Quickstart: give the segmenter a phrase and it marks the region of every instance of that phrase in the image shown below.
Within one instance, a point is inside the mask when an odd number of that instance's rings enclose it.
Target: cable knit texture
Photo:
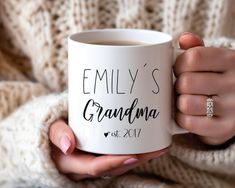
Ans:
[[[204,38],[206,46],[225,47],[235,49],[235,9],[233,0],[65,0],[0,0],[0,7],[0,135],[0,188],[29,187],[39,187],[58,188],[62,187],[103,188],[107,187],[118,188],[137,188],[141,187],[176,188],[180,187],[195,188],[199,187],[206,188],[225,188],[234,187],[235,169],[235,149],[234,138],[226,144],[219,147],[210,147],[203,144],[194,136],[190,134],[175,136],[172,149],[170,153],[147,163],[122,176],[108,180],[88,180],[77,183],[71,181],[58,172],[50,156],[50,150],[48,136],[48,129],[51,123],[60,118],[67,118],[67,93],[63,92],[67,87],[67,37],[73,33],[85,30],[100,28],[140,28],[156,30],[166,32],[177,38],[181,32],[188,31],[194,32]]]

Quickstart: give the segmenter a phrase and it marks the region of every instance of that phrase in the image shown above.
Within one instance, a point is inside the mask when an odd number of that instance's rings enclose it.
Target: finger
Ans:
[[[175,86],[177,92],[181,94],[186,94],[205,95],[216,95],[222,93],[223,93],[224,83],[224,78],[222,74],[216,73],[212,73],[206,72],[202,73],[194,72],[186,72],[182,74],[181,74],[176,81]]]
[[[166,147],[168,148],[165,148],[161,150],[153,152],[146,153],[142,154],[138,154],[137,157],[139,160],[138,162],[133,164],[127,165],[124,166],[117,169],[112,170],[114,171],[108,172],[109,175],[114,176],[120,175],[140,165],[152,159],[158,158],[159,157],[167,153],[168,151],[169,153],[170,147]]]
[[[204,46],[204,42],[203,41],[199,36],[195,35],[194,34],[189,32],[184,32],[186,33],[182,33],[179,38],[179,42],[180,48],[186,50],[193,47],[200,46]]]
[[[57,120],[59,121],[54,122],[51,126],[49,130],[49,137],[52,143],[58,147],[64,154],[70,154],[74,151],[75,145],[75,138],[73,132],[69,126],[62,120]]]
[[[109,172],[107,172],[107,175],[111,177],[113,177],[121,175],[129,171],[134,168],[135,168],[140,165],[144,163],[143,161],[138,161],[140,162],[130,165],[129,165],[115,169]]]
[[[167,153],[168,151],[169,153],[170,147],[166,147],[168,148],[165,148],[161,150],[153,152],[146,153],[142,154],[138,154],[137,156],[139,159],[143,161],[147,161],[151,159],[157,158]]]
[[[130,170],[132,169],[129,167],[130,168],[124,167],[120,168],[119,168],[108,173],[106,174],[111,177],[119,176],[129,171]],[[136,166],[140,165],[138,164],[139,165],[134,165]],[[134,166],[133,167],[134,169]]]
[[[224,144],[226,142],[231,138],[234,136],[223,138],[218,138],[204,137],[201,136],[200,139],[201,141],[209,145],[216,145],[214,146]]]
[[[57,159],[58,162],[59,160],[58,167],[63,173],[89,174],[87,175],[96,176],[100,176],[106,173],[119,167],[136,163],[138,160],[134,157],[136,156],[115,156],[105,155],[97,157],[93,155],[81,151],[77,151],[70,155],[60,155],[60,159]]]
[[[177,57],[176,62],[174,66],[175,75],[178,76],[184,72],[208,71],[217,72],[225,72],[229,70],[235,69],[235,65],[234,61],[235,57],[234,52],[235,51],[223,48],[203,47],[195,47],[190,49],[189,49]]]
[[[223,89],[223,93],[231,95],[229,94],[233,94],[234,96],[235,90],[235,70],[230,70],[223,74],[224,78],[224,82],[223,87],[224,85]]]
[[[224,137],[226,138],[232,133],[234,133],[234,122],[232,121],[226,121],[222,118],[212,117],[214,118],[209,118],[205,116],[194,116],[186,115],[181,113],[177,113],[176,116],[176,120],[179,125],[184,128],[188,130],[189,132],[194,133],[198,135],[216,138],[220,137]]]
[[[118,176],[123,174],[136,167],[142,164],[143,163],[144,163],[143,159],[141,162],[141,160],[136,163],[128,165],[125,165],[118,168],[114,169],[110,171],[104,172],[106,173],[102,176],[113,177]]]
[[[85,174],[79,175],[81,174],[74,174],[72,173],[67,175],[69,178],[70,179],[74,181],[80,181],[84,179],[89,179],[87,178],[91,179],[89,178],[95,178],[93,176]]]
[[[207,115],[206,114],[207,109],[206,108],[206,101],[208,97],[207,96],[197,95],[180,95],[177,99],[176,105],[178,110],[182,113],[186,115],[203,116]],[[215,96],[212,97],[213,101],[213,112],[215,116],[221,116],[223,113],[223,105],[220,98],[221,97]]]

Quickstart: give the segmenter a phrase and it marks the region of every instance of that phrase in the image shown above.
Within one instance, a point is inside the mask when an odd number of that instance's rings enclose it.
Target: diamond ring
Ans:
[[[206,99],[206,113],[207,117],[212,118],[214,114],[213,115],[214,112],[214,108],[213,110],[214,106],[214,102],[211,96],[207,96],[209,97]]]

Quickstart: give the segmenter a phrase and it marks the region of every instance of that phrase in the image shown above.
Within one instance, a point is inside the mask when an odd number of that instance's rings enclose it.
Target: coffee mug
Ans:
[[[133,154],[146,153],[160,150],[169,147],[172,141],[172,135],[186,132],[185,130],[177,126],[173,118],[172,101],[173,103],[173,77],[172,68],[174,61],[175,50],[172,44],[172,37],[165,33],[150,30],[128,29],[104,29],[87,31],[71,35],[68,40],[68,70],[69,114],[69,124],[74,132],[77,140],[77,148],[84,151],[101,154]]]

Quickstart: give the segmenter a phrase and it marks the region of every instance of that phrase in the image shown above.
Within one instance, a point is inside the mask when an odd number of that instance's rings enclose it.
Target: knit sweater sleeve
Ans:
[[[9,116],[4,119],[0,122],[0,153],[1,157],[0,164],[0,186],[3,187],[26,187],[49,187],[73,187],[75,184],[66,177],[58,172],[50,156],[50,148],[48,134],[48,130],[51,124],[56,120],[60,118],[67,118],[67,96],[66,92],[61,94],[52,94],[45,96],[35,98],[29,102],[20,107]],[[80,182],[76,187],[83,187]]]
[[[235,49],[235,38],[223,37],[218,37],[214,38],[205,38],[205,44],[206,46],[217,47],[222,47],[226,48]]]

